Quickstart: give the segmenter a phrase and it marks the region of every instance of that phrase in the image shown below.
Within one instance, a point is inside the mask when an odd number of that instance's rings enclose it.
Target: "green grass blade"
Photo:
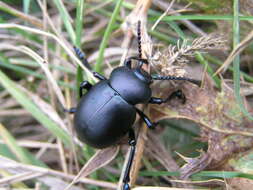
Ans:
[[[18,146],[14,137],[8,132],[4,126],[0,123],[0,135],[1,137],[4,141],[8,147],[11,151],[16,156],[18,160],[22,162],[22,163],[31,164],[32,161],[30,159],[23,150],[22,148]]]
[[[11,80],[0,70],[0,83],[16,100],[18,102],[29,112],[30,112],[32,116],[36,119],[45,127],[55,136],[62,140],[65,144],[65,145],[69,145],[70,143],[70,138],[64,130],[58,126],[55,122],[48,118],[48,116],[40,110],[26,94]]]
[[[210,67],[207,61],[206,59],[205,61],[205,59],[200,52],[196,52],[195,54],[195,58],[205,67],[207,68],[207,71],[208,73],[215,83],[216,87],[221,88],[221,82],[219,78],[217,78],[219,77],[215,75],[215,76],[213,75],[214,73],[213,69]]]
[[[83,23],[84,7],[84,1],[82,0],[77,0],[76,7],[77,7],[76,16],[75,25],[76,23],[75,27],[75,31],[76,35],[75,45],[80,48],[81,44],[81,40],[83,27]]]
[[[223,171],[202,171],[198,173],[192,175],[192,177],[210,177],[214,178],[212,177],[221,178],[229,178],[240,177],[244,178],[253,179],[253,175],[251,174],[243,173],[239,172]]]
[[[46,80],[47,78],[43,75],[36,72],[33,71],[35,70],[28,69],[24,67],[17,65],[11,64],[7,58],[2,55],[4,54],[0,53],[0,67],[6,68],[11,70],[15,71],[18,76],[19,74],[28,76],[28,75],[36,77],[37,79],[41,79]],[[64,82],[60,80],[58,80],[57,83],[61,86],[75,90],[76,88],[73,87],[73,85]],[[50,65],[51,69],[52,67],[56,68],[52,65]],[[38,66],[36,62],[36,67]],[[64,71],[62,68],[61,71]]]
[[[215,20],[223,20],[232,21],[234,19],[233,16],[234,15],[169,15],[171,16],[166,16],[160,21],[165,21],[182,20],[202,20],[206,21]],[[238,16],[238,20],[253,20],[253,17],[251,16]],[[151,21],[155,21],[160,17],[158,16],[154,16],[149,19]]]
[[[65,7],[62,1],[60,0],[53,0],[53,1],[55,4],[60,13],[62,21],[63,21],[66,29],[73,44],[74,44],[76,38],[74,30],[71,23],[71,18],[68,13],[68,12]]]
[[[168,21],[167,23],[179,36],[183,41],[184,39],[185,41],[186,37],[184,33],[181,29],[177,24],[178,23],[176,23],[172,21]]]
[[[237,102],[243,114],[249,118],[251,120],[253,120],[253,118],[247,110],[244,105],[243,100],[240,94],[240,58],[238,54],[234,59],[233,64],[233,71],[234,69],[233,76],[234,85],[235,97]],[[234,0],[233,7],[234,11],[233,24],[233,48],[237,48],[236,47],[240,42],[240,33],[239,14],[239,0]]]
[[[23,0],[23,9],[24,13],[28,14],[29,12],[31,0]]]
[[[3,141],[0,145],[0,155],[4,156],[5,157],[9,158],[13,160],[16,160],[16,156],[12,153],[6,144],[2,144],[4,143]]]
[[[82,0],[77,0],[76,6],[77,8],[76,14],[76,18],[75,23],[76,23],[75,28],[76,35],[75,46],[79,48],[81,48],[81,41],[83,26],[84,7],[84,1]],[[84,79],[83,78],[83,72],[82,68],[78,65],[76,75],[76,81],[77,89],[78,99],[79,97],[79,87],[81,83]]]
[[[12,64],[9,62],[17,63],[12,65],[17,66],[19,66],[25,68],[23,67],[35,68],[35,69],[39,67],[38,63],[37,62],[30,59],[22,58],[12,58],[6,59],[3,54],[1,52],[0,55],[0,59],[1,59],[5,58],[7,61],[8,59],[9,64]],[[57,70],[61,72],[65,72],[64,73],[73,75],[76,73],[70,69],[72,68],[69,68],[65,66],[59,65],[55,65],[51,64],[50,63],[49,68],[53,70]],[[33,71],[34,73],[34,70]]]
[[[1,123],[0,124],[0,135],[3,140],[6,144],[7,146],[20,162],[27,164],[38,165],[36,166],[46,167],[46,165],[42,162],[36,159],[35,158],[32,154],[30,154],[27,150],[23,148],[18,145],[15,139]]]
[[[150,35],[155,37],[160,40],[168,43],[169,44],[177,44],[177,39],[171,37],[165,34],[161,33],[158,31],[156,31],[148,30],[148,32]]]
[[[205,54],[204,57],[209,61],[214,64],[221,66],[223,63],[223,62],[216,58],[207,54]],[[240,71],[240,73],[244,78],[246,81],[253,83],[253,77],[249,75],[242,71]],[[228,68],[229,71],[233,72],[233,69],[230,65]]]
[[[149,176],[153,177],[166,176],[180,176],[180,173],[179,172],[175,172],[161,171],[142,171],[141,173],[140,171],[140,176]]]
[[[95,71],[100,72],[102,71],[102,65],[104,58],[104,52],[106,47],[109,40],[109,38],[115,23],[120,10],[121,5],[123,1],[124,0],[118,0],[113,12],[110,20],[107,27],[101,43],[100,45],[98,59],[97,57],[97,62],[95,66]]]

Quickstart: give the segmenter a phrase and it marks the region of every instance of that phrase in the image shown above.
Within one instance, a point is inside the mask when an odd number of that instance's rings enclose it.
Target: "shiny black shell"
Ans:
[[[114,145],[127,133],[134,123],[136,116],[136,111],[133,105],[130,104],[122,98],[118,92],[111,87],[108,80],[103,80],[98,83],[91,88],[81,99],[78,105],[74,118],[74,125],[78,136],[80,140],[95,148],[104,148],[109,146]]]

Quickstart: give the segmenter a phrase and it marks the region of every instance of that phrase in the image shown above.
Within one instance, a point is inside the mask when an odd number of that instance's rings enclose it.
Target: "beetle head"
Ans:
[[[148,60],[146,59],[142,59],[141,38],[141,28],[140,21],[138,21],[137,33],[138,41],[138,46],[139,56],[137,57],[130,57],[125,60],[124,65],[123,67],[119,67],[113,70],[110,77],[109,82],[112,88],[118,92],[122,97],[126,101],[131,104],[145,103],[149,101],[151,96],[151,90],[150,85],[152,82],[152,78],[150,74],[148,73],[142,68],[143,64],[148,64]],[[132,60],[137,60],[137,66],[133,68],[132,67]]]
[[[110,84],[112,88],[118,92],[128,103],[132,104],[145,103],[150,99],[151,93],[150,84],[152,80],[151,76],[147,73],[141,68],[135,68],[131,69],[125,66],[124,66],[114,69],[110,76],[109,81]]]

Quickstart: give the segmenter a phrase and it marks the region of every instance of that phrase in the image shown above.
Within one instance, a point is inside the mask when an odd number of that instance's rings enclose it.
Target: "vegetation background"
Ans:
[[[4,189],[87,189],[91,190],[108,189],[121,189],[121,182],[126,163],[128,148],[126,139],[113,147],[102,150],[96,150],[80,142],[76,137],[73,127],[72,116],[64,113],[63,108],[74,107],[79,102],[78,89],[81,81],[88,80],[93,83],[97,82],[91,73],[74,54],[73,46],[81,48],[85,53],[92,68],[108,77],[112,69],[120,65],[126,57],[137,54],[136,25],[139,19],[141,24],[143,54],[150,62],[150,66],[145,69],[150,72],[164,75],[185,76],[196,79],[201,83],[201,87],[187,82],[156,82],[152,87],[155,96],[164,97],[181,88],[187,98],[185,103],[178,99],[174,99],[166,104],[157,106],[141,107],[153,120],[160,123],[155,130],[149,131],[141,121],[137,120],[134,126],[138,134],[137,150],[131,175],[131,184],[134,189],[164,189],[168,190],[177,189],[187,190],[194,189],[224,189],[237,190],[253,188],[253,125],[252,118],[253,69],[252,65],[253,41],[253,0],[211,0],[207,1],[197,0],[168,1],[164,0],[86,0],[0,0],[0,177],[0,187]]]

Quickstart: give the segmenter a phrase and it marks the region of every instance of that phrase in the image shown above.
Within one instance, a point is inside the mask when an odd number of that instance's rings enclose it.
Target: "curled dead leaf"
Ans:
[[[155,105],[151,107],[151,118],[157,122],[166,119],[185,119],[198,123],[201,130],[200,133],[200,140],[208,143],[208,148],[207,152],[196,158],[191,158],[180,170],[182,179],[187,179],[190,175],[207,167],[210,168],[215,168],[217,167],[237,152],[244,151],[252,147],[253,139],[253,128],[252,123],[247,120],[240,111],[237,104],[232,91],[223,84],[221,92],[216,90],[206,78],[206,81],[201,89],[195,85],[187,83],[182,84],[181,88],[187,99],[185,104],[176,99],[164,105],[160,106]],[[157,89],[158,96],[166,97],[176,89],[171,85],[166,88]]]
[[[93,172],[106,165],[114,159],[118,153],[119,149],[119,147],[118,146],[114,146],[107,148],[99,150],[98,150],[82,168],[75,178],[64,190],[68,190],[69,189],[82,178],[87,176]]]

